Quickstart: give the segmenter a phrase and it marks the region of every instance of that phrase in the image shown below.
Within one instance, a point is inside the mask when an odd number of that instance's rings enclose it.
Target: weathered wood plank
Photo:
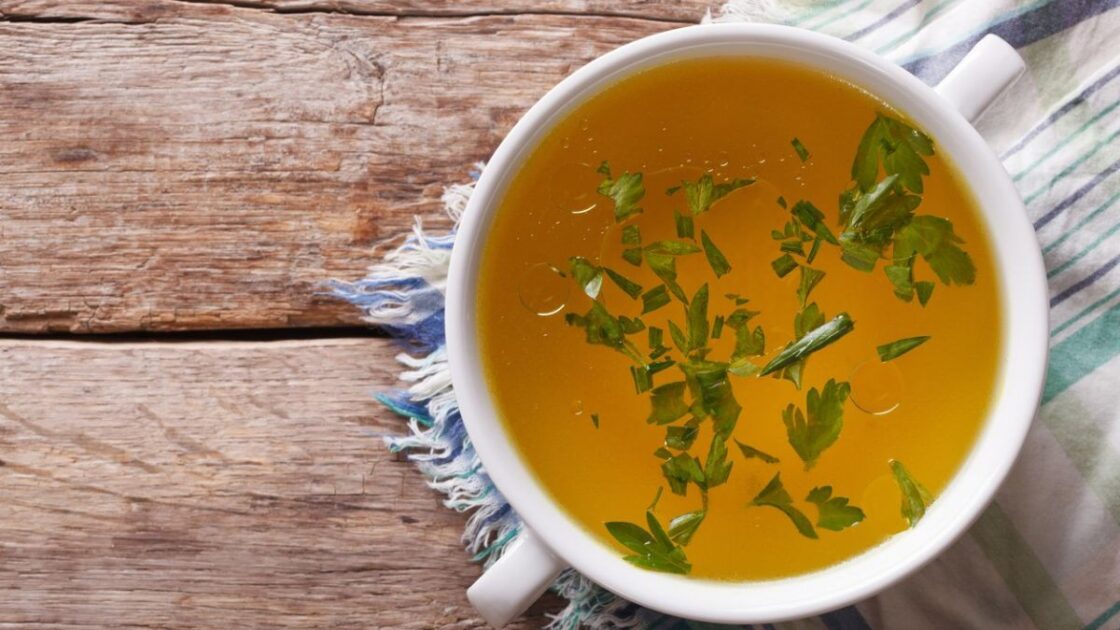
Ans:
[[[606,17],[629,17],[686,24],[695,23],[705,11],[714,9],[718,4],[708,0],[461,0],[447,3],[439,0],[168,0],[166,4],[177,2],[197,2],[267,9],[283,13],[320,12],[378,16],[471,16],[527,14],[592,15]],[[7,15],[50,18],[108,17],[108,10],[116,17],[136,17],[136,0],[5,0],[0,6],[5,7]]]
[[[371,244],[407,231],[418,213],[440,224],[438,197],[444,184],[462,180],[472,162],[486,157],[522,112],[558,80],[596,55],[636,38],[676,25],[647,19],[538,14],[457,18],[404,18],[315,13],[283,14],[264,9],[172,1],[56,2],[0,0],[0,13],[14,20],[0,26],[0,332],[82,332],[344,325],[357,322],[354,311],[315,294],[316,283],[330,276],[357,277],[371,260]],[[37,23],[56,14],[90,21]],[[653,12],[673,3],[638,2]]]
[[[460,546],[463,518],[442,507],[411,465],[388,455],[377,436],[401,430],[402,423],[371,401],[368,391],[393,383],[391,349],[384,339],[276,343],[66,344],[41,341],[0,341],[0,625],[72,627],[175,626],[242,628],[267,626],[461,628],[481,626],[462,593],[478,572]],[[525,627],[540,627],[539,615]]]

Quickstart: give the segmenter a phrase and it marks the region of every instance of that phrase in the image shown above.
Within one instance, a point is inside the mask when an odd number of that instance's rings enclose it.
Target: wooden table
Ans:
[[[0,575],[0,626],[176,626],[475,627],[481,625],[462,593],[479,572],[460,547],[463,517],[445,509],[409,464],[386,453],[378,436],[402,430],[402,423],[371,400],[370,392],[394,385],[393,345],[362,327],[353,309],[316,293],[318,283],[330,277],[357,278],[375,257],[374,245],[401,236],[419,215],[433,228],[447,225],[437,201],[444,185],[463,180],[471,164],[487,156],[523,111],[552,85],[587,60],[637,37],[695,22],[713,2],[659,0],[430,0],[0,0]],[[557,600],[545,600],[525,625],[538,626]]]

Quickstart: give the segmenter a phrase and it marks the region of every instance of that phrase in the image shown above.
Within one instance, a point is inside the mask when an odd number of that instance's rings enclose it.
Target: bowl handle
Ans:
[[[495,627],[500,628],[525,611],[547,588],[552,582],[568,565],[527,529],[523,529],[516,539],[505,549],[503,554],[467,591],[467,598],[488,623]]]
[[[1025,62],[1012,46],[998,36],[990,34],[980,40],[934,89],[952,104],[970,122],[976,120],[1001,92],[1011,85],[1025,70]]]

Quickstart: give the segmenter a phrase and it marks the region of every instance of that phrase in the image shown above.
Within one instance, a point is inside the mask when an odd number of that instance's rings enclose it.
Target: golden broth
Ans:
[[[540,143],[510,186],[495,217],[483,256],[477,308],[486,374],[507,430],[543,487],[586,529],[625,555],[603,526],[608,520],[645,524],[644,514],[658,488],[666,485],[654,451],[665,443],[665,427],[648,424],[649,394],[636,395],[627,357],[604,346],[587,344],[583,329],[565,324],[563,312],[585,313],[591,302],[570,279],[557,278],[546,266],[567,270],[569,256],[582,256],[615,269],[648,289],[659,282],[647,265],[637,268],[621,261],[621,225],[615,223],[611,199],[597,194],[599,163],[607,159],[616,176],[624,171],[644,172],[646,193],[637,219],[644,242],[676,238],[672,211],[686,208],[681,195],[665,196],[667,188],[710,172],[718,183],[737,177],[758,178],[754,185],[735,191],[696,218],[696,237],[706,230],[729,260],[733,271],[717,280],[702,253],[678,258],[679,282],[689,296],[704,282],[711,284],[710,314],[729,313],[734,306],[723,294],[739,292],[760,315],[749,323],[766,329],[766,361],[792,338],[798,273],[778,279],[770,263],[780,252],[770,230],[781,230],[790,215],[775,199],[813,201],[837,234],[837,195],[851,185],[850,166],[863,133],[878,111],[897,116],[888,106],[846,83],[810,70],[765,60],[724,59],[681,62],[645,71],[611,86],[567,115]],[[743,409],[732,437],[780,458],[778,465],[743,457],[733,442],[728,442],[733,467],[728,482],[710,490],[708,515],[686,548],[692,576],[728,580],[758,580],[800,574],[848,559],[908,527],[900,511],[901,493],[887,462],[896,458],[936,497],[969,451],[996,385],[1001,313],[991,251],[969,193],[950,165],[934,154],[919,213],[949,218],[978,269],[973,286],[937,286],[927,306],[897,300],[880,264],[869,274],[842,263],[837,247],[823,247],[812,266],[828,273],[811,297],[829,317],[846,310],[855,322],[854,331],[810,357],[800,392],[786,379],[731,377],[735,394]],[[852,383],[840,437],[808,471],[789,443],[781,413],[791,401],[804,409],[806,392],[832,378]],[[747,505],[778,471],[796,506],[815,522],[818,511],[804,499],[812,487],[827,485],[865,512],[863,521],[841,532],[818,528],[819,539],[803,537],[779,509]],[[680,497],[666,489],[655,511],[661,522],[701,506],[696,486]],[[880,363],[875,347],[891,340],[929,334],[931,341],[890,363]],[[612,312],[636,317],[642,307],[607,279],[601,296]],[[683,318],[677,302],[642,317],[646,324],[665,328],[667,317]],[[713,430],[706,420],[692,451],[703,461]],[[726,329],[711,354],[726,358],[735,339]],[[797,136],[811,156],[803,164],[790,143]],[[915,267],[915,279],[937,280],[921,260]],[[657,384],[681,378],[675,367],[657,377]],[[645,352],[645,331],[633,337]]]

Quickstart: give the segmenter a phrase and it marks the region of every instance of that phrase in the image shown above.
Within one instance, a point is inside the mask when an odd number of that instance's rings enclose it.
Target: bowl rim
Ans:
[[[739,23],[698,25],[655,34],[624,45],[588,63],[555,86],[524,115],[504,139],[479,178],[458,229],[448,276],[445,320],[449,364],[461,414],[473,444],[491,479],[532,531],[559,557],[596,583],[634,603],[686,618],[717,623],[774,622],[826,612],[871,596],[923,566],[961,535],[987,506],[1018,456],[1042,394],[1048,349],[1049,307],[1043,261],[1032,225],[1008,174],[978,132],[935,90],[890,61],[838,38],[787,26]],[[490,394],[479,349],[475,307],[478,270],[490,222],[508,183],[530,152],[559,119],[585,99],[633,72],[677,60],[733,54],[773,57],[816,68],[850,82],[906,113],[931,135],[965,179],[976,200],[992,246],[1003,306],[1004,348],[1000,363],[1002,375],[986,418],[967,457],[918,525],[838,565],[787,578],[752,582],[720,582],[645,571],[632,566],[570,518],[539,483],[506,434]]]

